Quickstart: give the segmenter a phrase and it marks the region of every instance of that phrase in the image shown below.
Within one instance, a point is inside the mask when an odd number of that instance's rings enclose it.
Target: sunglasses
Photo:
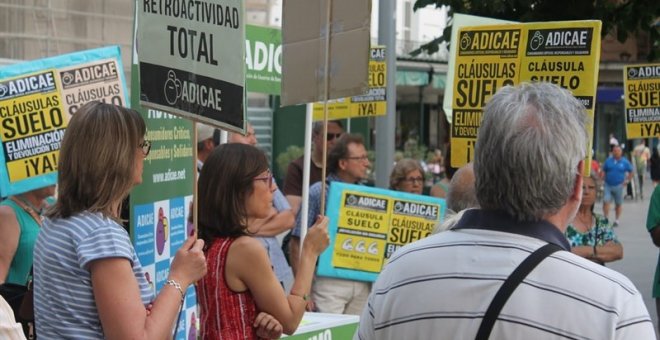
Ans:
[[[327,140],[330,141],[340,137],[344,134],[342,133],[327,133]]]

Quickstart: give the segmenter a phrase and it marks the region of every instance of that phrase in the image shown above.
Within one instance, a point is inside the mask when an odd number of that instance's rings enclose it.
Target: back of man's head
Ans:
[[[458,212],[465,209],[479,207],[479,203],[476,196],[475,185],[475,177],[472,163],[469,163],[457,170],[453,176],[450,182],[446,197],[447,207],[453,211]]]
[[[494,95],[484,109],[484,113],[475,149],[474,169],[476,180],[476,192],[481,208],[503,210],[519,221],[537,221],[548,215],[556,213],[565,205],[573,190],[578,175],[578,164],[586,155],[587,136],[585,127],[587,118],[583,105],[572,96],[570,92],[548,83],[524,83],[514,87],[508,86],[501,89]]]

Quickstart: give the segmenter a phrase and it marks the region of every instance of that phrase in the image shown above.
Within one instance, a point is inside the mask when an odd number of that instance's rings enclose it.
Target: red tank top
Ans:
[[[248,291],[238,293],[231,290],[225,279],[225,269],[228,251],[235,238],[216,238],[206,252],[208,272],[197,286],[197,292],[200,308],[201,338],[205,340],[223,339],[227,340],[250,339],[258,339],[253,325],[256,315],[256,305],[250,292]]]

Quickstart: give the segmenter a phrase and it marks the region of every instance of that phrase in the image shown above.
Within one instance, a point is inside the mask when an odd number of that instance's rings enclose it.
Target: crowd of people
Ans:
[[[432,235],[397,250],[374,283],[315,275],[318,257],[329,246],[328,219],[321,207],[333,182],[363,184],[371,165],[362,136],[345,132],[340,121],[329,121],[325,135],[322,122],[313,124],[306,233],[302,240],[303,157],[289,164],[282,190],[273,178],[265,153],[258,148],[253,126],[248,124],[246,136],[230,133],[226,144],[219,144],[218,131],[199,123],[197,129],[198,170],[197,233],[188,237],[172,259],[167,280],[155,297],[146,280],[142,266],[121,218],[122,205],[134,186],[142,182],[143,163],[151,148],[143,118],[134,110],[94,101],[81,107],[70,121],[60,149],[57,184],[8,197],[0,205],[0,282],[26,287],[33,277],[35,321],[17,325],[12,314],[20,301],[0,301],[0,336],[20,340],[27,334],[46,339],[167,339],[177,321],[188,287],[196,286],[200,315],[201,339],[273,339],[296,332],[305,311],[361,315],[355,339],[494,338],[655,339],[655,331],[639,291],[626,277],[604,266],[623,257],[623,248],[614,231],[622,213],[623,190],[636,173],[616,142],[603,166],[584,177],[587,138],[584,106],[567,91],[547,83],[527,83],[500,89],[485,107],[473,163],[454,169],[445,161],[444,179],[425,189],[427,174],[418,160],[399,159],[391,173],[388,189],[420,195],[426,194],[446,199],[447,215]],[[647,227],[655,244],[660,246],[660,188],[651,197]],[[636,169],[650,167],[654,185],[660,178],[660,166],[654,179],[654,162],[660,161],[657,150],[641,146],[634,153]],[[603,216],[594,211],[598,189],[604,187]],[[607,218],[612,200],[616,206],[613,223]],[[323,183],[321,173],[325,160],[328,175]],[[288,234],[282,248],[276,236]]]

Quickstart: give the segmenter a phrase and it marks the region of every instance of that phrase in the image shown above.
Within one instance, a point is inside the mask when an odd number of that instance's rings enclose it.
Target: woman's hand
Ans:
[[[327,229],[328,221],[329,221],[327,217],[319,215],[314,225],[310,227],[304,240],[303,246],[304,250],[316,256],[322,253],[329,244],[329,237]]]
[[[256,329],[256,333],[258,337],[268,339],[278,339],[282,336],[283,329],[282,325],[275,318],[269,314],[262,312],[260,312],[255,319],[253,325]]]
[[[207,272],[206,260],[203,251],[204,241],[200,239],[196,239],[196,235],[193,235],[186,240],[179,249],[176,254],[170,268],[170,278],[181,284],[184,290],[191,284],[201,279]]]

